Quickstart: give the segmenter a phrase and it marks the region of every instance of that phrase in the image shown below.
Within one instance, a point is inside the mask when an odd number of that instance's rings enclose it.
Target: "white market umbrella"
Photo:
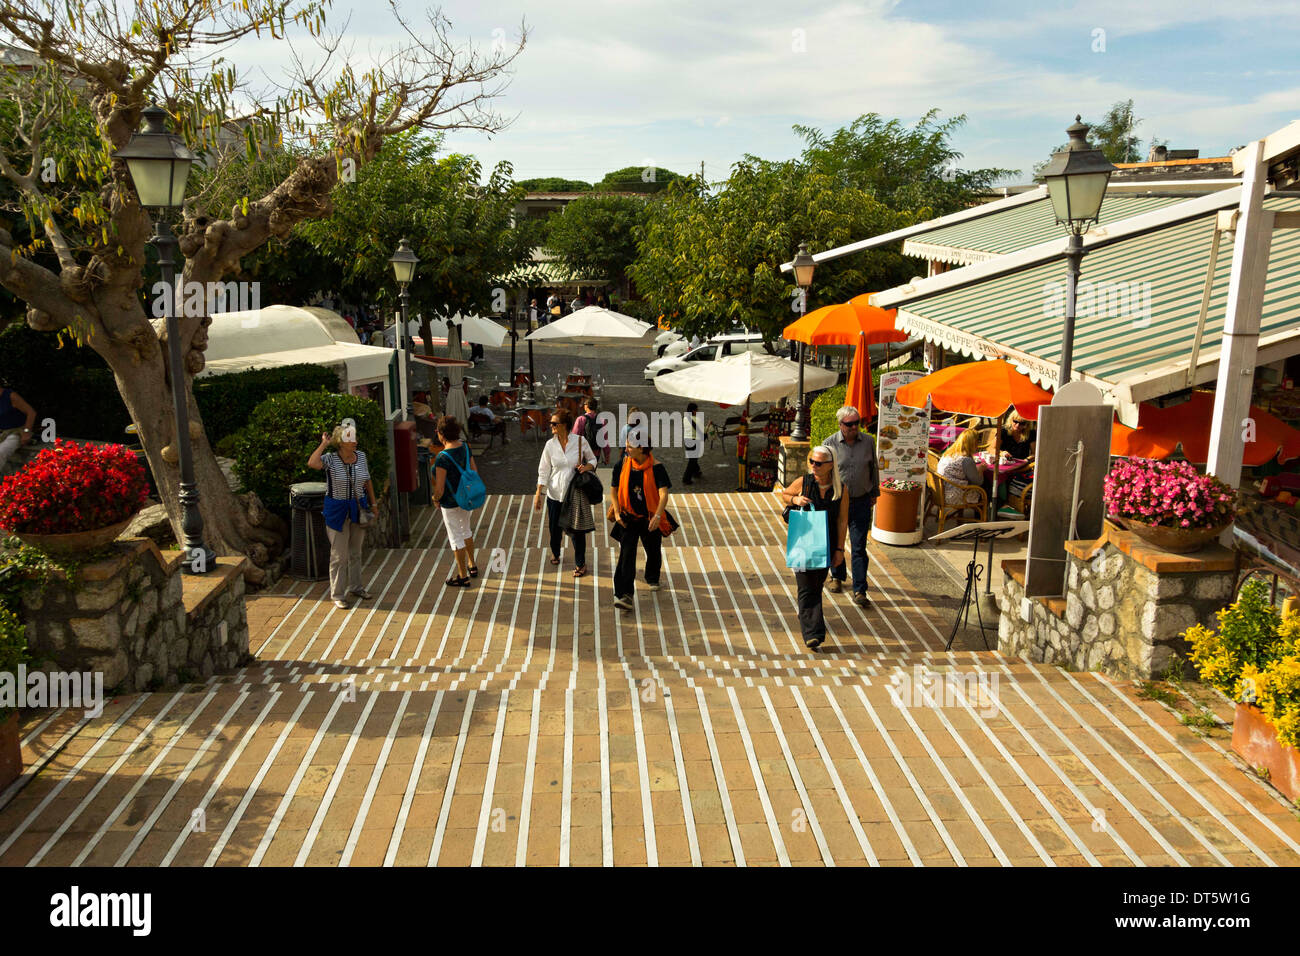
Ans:
[[[449,368],[448,374],[450,386],[446,402],[445,414],[455,418],[463,428],[467,426],[469,406],[463,385],[464,381],[464,367],[459,365],[454,365]],[[449,357],[453,360],[463,360],[463,353],[459,336],[451,334],[450,339]]]
[[[799,363],[773,355],[748,352],[696,364],[689,368],[654,378],[655,389],[665,394],[728,405],[741,405],[749,401],[769,403],[785,398],[797,398]],[[838,380],[838,373],[809,364],[805,364],[805,391],[816,391],[834,386]]]
[[[448,322],[460,326],[462,343],[498,347],[504,342],[507,332],[502,326],[476,315],[463,316],[458,311],[451,319],[441,318],[431,321],[431,332],[433,336],[448,338]]]
[[[539,341],[567,339],[590,343],[595,342],[607,342],[641,338],[655,326],[617,312],[596,306],[589,306],[578,310],[559,320],[548,324],[528,334],[525,339]]]

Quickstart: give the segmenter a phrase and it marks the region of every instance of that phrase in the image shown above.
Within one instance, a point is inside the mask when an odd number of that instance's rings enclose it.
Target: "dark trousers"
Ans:
[[[560,515],[562,504],[547,497],[546,502],[549,531],[549,542],[551,553],[558,558],[562,556],[564,535],[560,527]],[[578,567],[586,567],[586,551],[587,541],[586,534],[571,535],[574,547],[575,562]]]
[[[865,593],[867,586],[867,573],[869,562],[867,543],[872,524],[873,502],[867,494],[850,500],[846,549],[848,553],[844,562],[832,570],[831,574],[836,580],[845,581],[847,576],[847,568],[851,558],[853,589],[854,593]]]
[[[797,604],[802,636],[806,644],[810,640],[819,641],[824,640],[826,632],[822,604],[822,595],[828,568],[794,572],[797,585]]]
[[[647,519],[624,516],[625,529],[614,576],[614,597],[634,595],[638,543],[645,548],[646,557],[645,580],[651,584],[658,584],[662,566],[662,532],[657,529],[650,529]]]
[[[699,459],[695,457],[688,457],[685,472],[683,478],[683,483],[690,483],[694,479],[702,476],[702,470],[699,464]]]

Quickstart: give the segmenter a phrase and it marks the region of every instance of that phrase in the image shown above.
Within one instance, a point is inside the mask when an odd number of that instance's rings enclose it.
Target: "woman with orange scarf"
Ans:
[[[648,440],[634,427],[626,440],[625,454],[613,472],[610,485],[611,505],[607,516],[617,524],[611,534],[620,541],[620,552],[614,575],[615,608],[632,610],[638,542],[643,545],[646,553],[645,579],[650,591],[658,591],[662,562],[662,538],[676,529],[666,510],[670,480],[666,468],[655,460],[648,447]]]

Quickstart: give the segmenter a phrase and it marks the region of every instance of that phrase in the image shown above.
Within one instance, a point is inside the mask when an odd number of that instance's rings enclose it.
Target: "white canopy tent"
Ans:
[[[701,362],[690,368],[659,376],[654,381],[655,388],[665,394],[728,405],[742,405],[749,401],[774,403],[782,398],[797,398],[799,363],[777,356],[747,352],[709,362]],[[805,391],[818,391],[836,385],[838,373],[813,365],[805,365]]]
[[[209,329],[205,368],[195,377],[201,378],[261,368],[282,367],[299,364],[312,364],[333,367],[339,372],[341,389],[350,391],[360,385],[381,384],[384,390],[386,417],[396,408],[397,396],[391,394],[390,372],[395,356],[394,349],[361,345],[352,329],[342,317],[325,309],[276,305],[257,310],[213,314]]]

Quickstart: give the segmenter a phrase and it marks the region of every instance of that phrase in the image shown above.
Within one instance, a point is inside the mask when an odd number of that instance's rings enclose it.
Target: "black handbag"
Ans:
[[[793,505],[786,505],[783,509],[781,515],[782,521],[788,525],[789,515],[792,510],[795,510]],[[811,476],[806,474],[803,478],[803,482],[800,493],[805,497],[812,497],[808,495],[808,481]]]

